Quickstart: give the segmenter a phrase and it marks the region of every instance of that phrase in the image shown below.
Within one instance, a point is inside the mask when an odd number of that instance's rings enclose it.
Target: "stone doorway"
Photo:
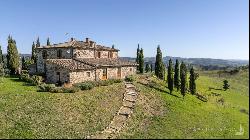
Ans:
[[[121,68],[118,68],[117,73],[117,78],[119,78],[120,80],[121,76]]]
[[[107,78],[107,69],[103,69],[103,71],[102,80],[106,80]]]

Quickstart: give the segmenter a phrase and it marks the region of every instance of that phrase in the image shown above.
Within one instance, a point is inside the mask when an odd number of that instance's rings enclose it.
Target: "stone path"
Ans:
[[[97,135],[88,136],[87,139],[109,139],[113,137],[115,133],[116,134],[120,132],[119,131],[126,125],[126,122],[133,112],[133,111],[138,94],[135,87],[132,83],[128,82],[125,82],[125,92],[123,98],[123,103],[121,107],[111,122],[108,127],[107,127],[102,131],[96,134]]]

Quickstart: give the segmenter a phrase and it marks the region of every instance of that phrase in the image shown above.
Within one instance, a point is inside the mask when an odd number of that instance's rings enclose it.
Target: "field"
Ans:
[[[203,102],[193,95],[187,94],[184,99],[179,92],[174,91],[171,95],[166,87],[166,83],[150,76],[147,79],[145,75],[138,75],[134,83],[139,91],[139,95],[134,112],[128,122],[126,127],[115,137],[120,138],[249,138],[249,72],[245,71],[235,75],[229,76],[222,75],[220,78],[214,71],[209,72],[199,72],[200,76],[197,82],[197,91],[208,99],[208,102]],[[29,86],[15,78],[4,78],[2,83],[0,83],[0,138],[83,138],[87,136],[103,129],[108,125],[114,115],[121,105],[124,86],[122,83],[101,87],[96,87],[92,90],[75,93],[48,93],[36,92],[35,86]],[[231,88],[227,91],[221,90],[224,78],[228,80]],[[149,86],[145,83],[149,81],[156,83],[155,86]],[[242,126],[242,131],[239,130]]]
[[[165,83],[154,78],[150,78],[151,81],[155,81],[159,86],[151,88],[140,82],[136,84],[140,91],[140,100],[130,121],[127,128],[117,137],[122,138],[249,138],[249,80],[248,71],[232,76],[224,76],[219,78],[214,72],[200,72],[200,76],[197,83],[198,92],[208,98],[208,102],[204,102],[189,94],[183,99],[179,92],[174,91],[173,95],[170,95]],[[227,78],[231,87],[228,91],[221,90],[222,86],[222,81]],[[244,133],[236,133],[241,132],[239,127],[243,128]]]
[[[24,83],[18,80],[18,78],[4,78],[2,83],[0,83],[0,138],[82,138],[99,130],[107,126],[112,119],[114,115],[121,105],[122,101],[123,87],[124,87],[122,83],[116,84],[106,87],[97,87],[91,90],[77,93],[50,93],[36,92],[36,87],[32,86],[28,86]]]

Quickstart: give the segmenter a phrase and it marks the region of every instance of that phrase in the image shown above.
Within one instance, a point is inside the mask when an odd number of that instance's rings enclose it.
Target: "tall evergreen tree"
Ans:
[[[181,87],[181,93],[183,96],[184,98],[186,91],[187,87],[186,86],[187,73],[187,69],[185,64],[184,63],[183,61],[180,66],[180,80],[181,84],[180,89]]]
[[[196,85],[195,81],[197,77],[196,76],[195,71],[194,73],[194,69],[195,68],[191,67],[190,72],[189,83],[189,87],[190,93],[194,95],[195,93],[196,95]]]
[[[25,59],[23,55],[22,60],[22,70],[25,70]]]
[[[139,44],[138,43],[137,52],[136,63],[139,64],[139,60],[140,50]],[[137,70],[139,71],[139,66],[137,66]]]
[[[36,62],[36,46],[34,42],[33,41],[32,48],[32,54],[31,58],[34,62],[35,64]]]
[[[7,54],[7,67],[10,71],[10,74],[16,74],[18,72],[19,66],[19,56],[18,51],[16,45],[16,41],[13,39],[12,38],[10,35],[8,38]]]
[[[223,88],[226,92],[227,89],[229,89],[230,85],[229,85],[227,80],[224,80],[223,83]]]
[[[47,39],[47,46],[51,45],[50,44],[50,41],[48,37]]]
[[[164,78],[164,72],[165,68],[163,63],[162,54],[160,47],[160,45],[158,45],[157,50],[156,58],[155,65],[155,74],[158,78],[163,80]]]
[[[147,62],[145,69],[146,74],[147,73],[150,72],[151,69],[149,64]]]
[[[144,59],[143,50],[141,47],[139,55],[139,71],[140,73],[144,73]]]
[[[36,43],[36,47],[40,47],[40,43],[39,38],[38,36]]]
[[[153,64],[151,62],[150,67],[151,74],[153,71]]]
[[[169,62],[168,69],[167,81],[169,90],[170,90],[170,93],[172,93],[174,87],[174,83],[173,70],[172,61],[170,58]]]
[[[180,66],[179,61],[180,60],[176,59],[175,67],[174,78],[174,87],[176,87],[177,91],[179,91],[180,85]]]
[[[3,63],[4,60],[2,51],[1,46],[0,44],[0,63]]]

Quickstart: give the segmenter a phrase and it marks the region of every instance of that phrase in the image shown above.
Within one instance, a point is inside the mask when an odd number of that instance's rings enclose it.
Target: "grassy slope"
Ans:
[[[83,138],[88,135],[100,130],[107,126],[110,122],[114,115],[121,105],[122,101],[122,95],[124,91],[123,83],[113,85],[106,87],[98,87],[91,90],[72,94],[60,93],[46,93],[36,92],[36,88],[32,86],[23,86],[24,83],[15,78],[4,78],[2,83],[0,83],[0,138]]]
[[[138,103],[126,129],[119,134],[118,138],[249,138],[249,114],[240,112],[241,109],[245,109],[249,113],[249,80],[248,71],[234,76],[230,76],[219,78],[213,73],[201,73],[197,83],[198,92],[208,97],[209,101],[205,103],[199,100],[195,97],[191,95],[186,95],[184,101],[181,97],[180,93],[176,92],[172,93],[177,96],[168,95],[168,89],[164,85],[165,83],[154,78],[150,79],[162,85],[160,88],[163,92],[138,83],[136,84],[140,91]],[[222,82],[224,78],[228,79],[231,86],[230,90],[226,91],[220,90],[214,90],[222,88]],[[244,136],[239,136],[235,135],[241,124],[244,129]],[[209,96],[212,91],[222,95],[220,96]],[[224,99],[224,104],[222,104],[217,101],[222,98]],[[209,87],[216,88],[209,91]]]

